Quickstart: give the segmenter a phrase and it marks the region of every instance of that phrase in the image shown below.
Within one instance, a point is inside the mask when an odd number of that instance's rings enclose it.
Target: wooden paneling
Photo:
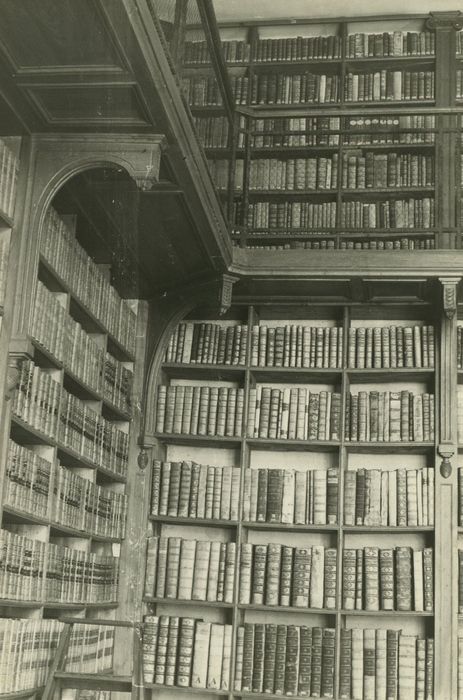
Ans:
[[[42,113],[47,122],[51,124],[78,124],[84,122],[89,124],[106,123],[113,125],[122,124],[136,127],[150,124],[144,110],[135,86],[121,86],[87,85],[79,86],[62,86],[26,88],[28,93]]]
[[[58,3],[54,0],[0,0],[0,39],[6,49],[16,71],[25,69],[54,68],[61,72],[67,67],[88,67],[103,66],[107,68],[123,69],[122,59],[114,44],[110,39],[96,5],[92,0],[62,0]]]

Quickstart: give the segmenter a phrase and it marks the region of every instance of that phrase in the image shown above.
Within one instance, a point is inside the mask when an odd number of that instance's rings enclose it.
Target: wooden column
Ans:
[[[440,338],[436,360],[439,368],[436,378],[436,441],[437,450],[435,476],[435,537],[434,554],[435,576],[435,663],[435,698],[457,698],[457,638],[458,616],[458,555],[457,546],[458,484],[457,480],[458,470],[457,409],[457,393],[456,302],[457,288],[460,278],[447,277],[440,279],[442,290],[442,314]]]
[[[437,183],[436,192],[436,226],[438,230],[437,248],[457,248],[456,196],[459,192],[458,181],[459,168],[456,162],[457,144],[457,135],[456,130],[458,117],[454,115],[436,115],[436,147],[435,178]],[[432,12],[426,26],[435,32],[436,55],[435,72],[435,103],[437,107],[447,107],[455,105],[456,83],[456,31],[463,27],[463,15],[458,12]]]

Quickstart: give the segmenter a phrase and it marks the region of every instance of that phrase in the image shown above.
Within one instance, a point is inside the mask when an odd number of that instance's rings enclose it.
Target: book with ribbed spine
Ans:
[[[277,628],[276,624],[267,624],[265,627],[265,644],[263,656],[263,679],[262,688],[264,693],[274,693],[275,679],[276,648],[277,640]]]
[[[292,590],[291,605],[295,607],[309,607],[312,564],[312,552],[310,548],[304,548],[296,547],[294,550],[294,560],[292,576]]]
[[[364,670],[364,630],[362,629],[353,628],[351,631],[352,641],[352,670],[351,677],[352,697],[363,700]]]
[[[265,596],[265,605],[278,605],[280,598],[280,573],[281,565],[282,545],[273,543],[269,543],[267,547],[267,560],[266,573]]]
[[[157,597],[163,598],[165,595],[166,586],[167,564],[168,549],[169,543],[169,538],[161,536],[159,539],[158,548],[157,573],[155,583],[155,593]]]
[[[176,684],[180,687],[189,687],[191,682],[192,667],[193,659],[193,646],[195,626],[195,620],[192,618],[181,618],[180,623],[180,630],[178,648],[177,665]]]
[[[312,654],[311,677],[311,695],[316,697],[321,695],[322,671],[322,646],[323,632],[322,628],[314,627],[312,630]]]
[[[225,625],[224,628],[223,653],[221,675],[220,690],[228,690],[231,686],[230,679],[232,651],[232,641],[233,629],[232,625]]]
[[[328,609],[334,609],[336,605],[337,577],[337,550],[334,548],[325,548],[324,573],[324,607]]]
[[[211,623],[211,627],[209,647],[207,673],[207,680],[206,687],[210,689],[220,689],[221,685],[221,680],[224,642],[224,625]]]
[[[286,651],[287,639],[287,625],[278,625],[277,628],[275,663],[274,690],[275,694],[283,694],[285,690]]]
[[[252,677],[254,653],[254,624],[248,623],[244,623],[243,655],[241,691],[252,692]]]
[[[392,549],[382,549],[379,550],[379,562],[380,588],[381,610],[394,610],[394,553]]]
[[[312,651],[312,628],[302,625],[299,630],[300,637],[299,656],[298,694],[299,695],[305,697],[310,695],[311,681]]]
[[[291,601],[291,597],[293,594],[293,571],[295,578],[296,574],[295,569],[293,566],[293,560],[294,548],[286,545],[282,545],[281,562],[280,587],[280,606],[289,606]]]
[[[210,543],[210,549],[208,573],[206,601],[218,601],[218,587],[219,567],[221,548],[221,542],[215,541]]]
[[[424,610],[427,612],[432,612],[434,605],[434,584],[433,561],[433,552],[432,548],[425,548],[423,551],[423,568]]]
[[[312,548],[312,561],[310,581],[310,608],[323,608],[324,602],[324,559],[325,551],[323,546],[315,545]]]
[[[240,625],[237,629],[236,635],[235,656],[235,669],[233,687],[235,691],[241,691],[242,687],[243,658],[244,656],[244,636],[245,630],[243,625]]]
[[[260,693],[263,689],[264,665],[265,637],[265,624],[258,623],[254,625],[254,652],[252,674],[252,692]]]
[[[145,596],[153,596],[155,591],[156,573],[159,537],[149,537],[147,541],[146,566],[145,571],[145,581],[144,592]]]
[[[159,622],[159,617],[148,615],[144,617],[143,640],[142,656],[143,674],[144,683],[153,683],[154,681],[155,666],[156,662],[156,652],[158,632]]]
[[[264,604],[265,584],[265,575],[267,563],[267,545],[254,545],[253,558],[252,592],[252,602],[255,604]]]
[[[409,547],[401,546],[396,548],[396,560],[395,564],[396,578],[396,609],[400,611],[408,611],[412,610],[412,549]]]
[[[211,542],[207,541],[197,541],[196,546],[196,553],[194,575],[192,594],[192,600],[206,600],[207,594],[208,576],[210,556],[211,546]]]
[[[165,677],[164,683],[168,686],[174,686],[176,679],[177,653],[177,649],[179,633],[180,619],[179,617],[171,616],[169,619],[168,637],[166,654]]]
[[[379,549],[376,547],[366,547],[364,550],[364,564],[365,586],[365,609],[368,610],[375,611],[379,610]]]
[[[156,657],[154,675],[154,683],[164,685],[166,674],[166,662],[169,631],[169,616],[159,616],[159,622],[156,652]]]
[[[402,633],[399,637],[398,652],[398,698],[415,697],[416,693],[416,637],[411,635],[406,635]]]
[[[339,675],[339,698],[342,700],[346,700],[351,698],[351,680],[352,658],[352,630],[344,628],[341,628],[340,633],[340,652]]]
[[[190,600],[192,596],[193,581],[194,575],[195,562],[196,540],[190,540],[182,539],[181,544],[179,571],[178,593],[177,595],[178,599]]]
[[[168,540],[168,549],[166,574],[165,597],[174,599],[177,598],[180,560],[181,542],[182,541],[180,537],[170,537]]]
[[[239,590],[239,604],[249,604],[251,601],[251,575],[253,559],[253,545],[250,543],[242,543],[240,553],[240,567]]]
[[[299,651],[299,627],[292,625],[288,625],[287,628],[286,651],[286,658],[285,679],[284,686],[286,695],[297,695],[298,679]]]

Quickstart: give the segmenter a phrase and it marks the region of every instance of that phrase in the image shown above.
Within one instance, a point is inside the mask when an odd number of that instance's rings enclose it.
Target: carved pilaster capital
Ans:
[[[454,277],[450,278],[438,278],[442,285],[443,295],[443,308],[445,316],[450,320],[452,320],[456,313],[457,307],[457,286],[461,278]]]
[[[444,28],[459,30],[463,29],[463,15],[461,11],[450,11],[444,12],[431,12],[429,17],[426,22],[426,27],[431,30],[446,29]]]
[[[232,295],[233,287],[234,283],[238,281],[238,277],[228,274],[223,274],[222,278],[222,282],[220,290],[219,303],[220,304],[219,313],[221,315],[225,314],[228,309],[230,308],[232,300]]]

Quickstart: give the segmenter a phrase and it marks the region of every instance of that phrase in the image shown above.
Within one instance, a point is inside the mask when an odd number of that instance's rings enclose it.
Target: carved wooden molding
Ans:
[[[219,314],[222,315],[226,313],[231,306],[233,286],[235,282],[237,282],[239,278],[235,276],[228,274],[224,274],[222,277],[222,285],[221,285],[219,301],[220,305]]]
[[[431,30],[448,29],[461,30],[463,27],[463,14],[459,11],[445,11],[443,12],[431,12],[429,17],[426,22],[426,27]]]
[[[443,295],[443,308],[445,316],[450,320],[454,318],[457,308],[457,286],[461,278],[454,277],[456,278],[438,278],[442,285]]]
[[[439,445],[437,451],[439,455],[442,459],[440,466],[440,473],[443,478],[447,479],[451,476],[452,472],[452,465],[450,460],[453,456],[455,452],[454,448],[450,446],[444,445]]]

